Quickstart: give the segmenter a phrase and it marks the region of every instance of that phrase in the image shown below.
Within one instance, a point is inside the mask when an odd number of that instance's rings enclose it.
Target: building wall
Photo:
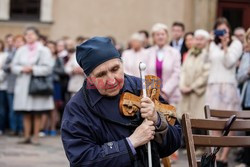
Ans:
[[[194,17],[193,28],[198,29],[196,28],[201,28],[209,30],[211,30],[213,26],[215,18],[216,18],[217,10],[217,0],[194,0],[194,5],[193,9],[194,13]]]
[[[26,28],[30,26],[34,26],[39,28],[40,32],[45,35],[48,35],[49,37],[50,33],[51,26],[50,24],[40,23],[36,23],[20,22],[14,22],[2,21],[4,22],[0,22],[0,39],[3,39],[5,35],[11,33],[16,35],[17,34],[23,34],[23,33],[25,29]]]
[[[104,36],[108,35],[112,35],[120,42],[125,43],[129,38],[131,34],[141,29],[150,30],[153,24],[160,22],[167,24],[169,28],[174,21],[182,21],[186,26],[187,32],[196,28],[201,28],[210,29],[211,27],[210,22],[213,22],[216,11],[216,0],[154,0],[156,1],[148,0],[94,0],[91,1],[87,0],[75,0],[71,1],[67,0],[54,0],[52,4],[52,23],[22,23],[3,21],[5,22],[0,22],[0,38],[2,38],[4,34],[11,32],[14,34],[18,33],[22,33],[26,26],[33,25],[39,27],[44,35],[49,35],[51,39],[57,39],[63,36],[68,36],[74,38],[79,35],[88,36],[88,37],[100,35]],[[49,0],[43,0],[48,5]],[[48,17],[43,15],[43,19]]]
[[[186,0],[167,0],[159,0],[155,1],[149,0],[125,0],[121,1],[113,0],[105,1],[107,0],[98,0],[98,4],[96,1],[80,0],[75,0],[69,5],[67,0],[61,0],[54,8],[54,14],[55,24],[52,26],[50,35],[54,38],[58,38],[63,34],[67,34],[67,32],[71,32],[70,35],[74,37],[80,34],[88,36],[103,35],[112,35],[121,41],[125,41],[129,38],[132,33],[137,31],[141,29],[145,29],[150,30],[153,24],[158,22],[162,22],[170,25],[174,20],[182,21],[183,11],[184,6],[183,3]],[[175,14],[178,9],[179,12]]]

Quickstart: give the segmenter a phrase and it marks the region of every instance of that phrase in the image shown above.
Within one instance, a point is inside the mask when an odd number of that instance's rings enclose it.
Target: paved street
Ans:
[[[21,140],[19,139],[21,138],[15,137],[0,136],[0,167],[69,167],[68,162],[64,153],[61,141],[59,136],[55,137],[51,137],[41,138],[41,146],[27,145],[21,145],[16,143]],[[172,167],[188,167],[188,164],[186,154],[183,154],[183,150],[180,150],[180,155],[179,159],[177,163],[172,165]],[[234,167],[236,163],[230,163],[230,167]],[[233,160],[232,155],[230,160]]]
[[[38,146],[30,145],[21,145],[16,143],[21,139],[16,137],[12,137],[0,136],[0,167],[65,167],[69,166],[62,147],[61,141],[59,137],[52,137],[42,138],[41,141],[42,145]]]
[[[39,146],[27,145],[21,145],[16,143],[21,139],[17,137],[14,137],[0,136],[0,167],[68,167],[69,165],[63,150],[61,141],[59,136],[57,137],[51,137],[41,138],[41,143],[43,143]],[[187,164],[186,157],[182,155],[181,159],[172,167],[181,167],[188,166]]]

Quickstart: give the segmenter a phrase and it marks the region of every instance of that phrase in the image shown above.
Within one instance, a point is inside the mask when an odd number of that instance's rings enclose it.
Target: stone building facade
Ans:
[[[211,29],[218,12],[218,0],[0,0],[0,38],[3,38],[5,34],[9,33],[18,34],[22,33],[27,26],[37,26],[43,34],[47,35],[51,39],[55,40],[60,38],[63,36],[68,36],[74,38],[80,35],[91,37],[99,35],[103,36],[112,35],[121,42],[127,41],[131,34],[139,30],[144,29],[149,31],[154,23],[161,22],[167,24],[170,28],[173,21],[179,21],[184,23],[187,31],[191,31],[197,28]],[[26,16],[31,15],[35,15],[32,19]],[[33,7],[37,10],[29,9]],[[28,10],[27,8],[31,3],[31,5]]]

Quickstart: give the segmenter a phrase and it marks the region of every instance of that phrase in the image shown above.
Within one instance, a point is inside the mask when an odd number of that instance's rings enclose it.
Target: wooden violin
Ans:
[[[166,118],[167,122],[171,125],[174,125],[176,120],[176,109],[173,105],[164,104],[159,101],[160,91],[160,87],[161,83],[160,79],[156,76],[152,75],[146,75],[145,78],[146,89],[147,97],[150,97],[153,102],[154,102],[155,106],[155,110],[158,112],[162,112]],[[119,104],[120,111],[122,115],[131,117],[135,115],[135,113],[140,111],[142,95],[141,96],[137,96],[129,92],[124,92],[121,96]]]

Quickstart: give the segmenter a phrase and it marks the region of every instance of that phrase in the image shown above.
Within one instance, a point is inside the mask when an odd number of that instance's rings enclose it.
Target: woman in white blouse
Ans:
[[[233,40],[231,37],[231,31],[230,26],[228,22],[225,18],[219,18],[216,22],[214,26],[214,36],[215,34],[214,41],[210,43],[209,54],[209,59],[211,63],[211,67],[208,80],[208,85],[206,93],[206,103],[213,109],[229,110],[233,110],[240,111],[240,99],[237,91],[236,72],[235,73],[237,61],[240,57],[242,53],[242,44],[237,40]],[[227,162],[228,158],[229,148],[223,148],[221,152],[218,153],[217,158],[217,166],[227,166]],[[215,135],[222,135],[218,132],[215,132]],[[226,33],[220,33],[224,31]]]

